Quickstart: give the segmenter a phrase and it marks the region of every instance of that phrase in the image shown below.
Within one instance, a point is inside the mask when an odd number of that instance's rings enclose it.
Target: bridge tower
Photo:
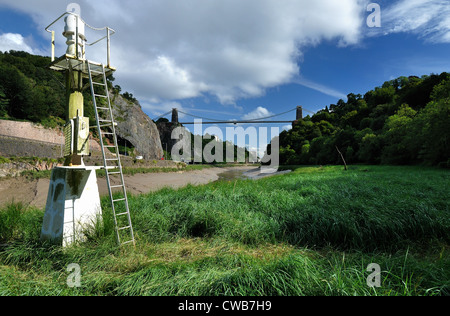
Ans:
[[[293,128],[299,121],[303,119],[303,110],[302,106],[297,106],[296,113],[296,120],[292,122],[292,123]]]
[[[170,121],[174,124],[178,124],[179,123],[178,116],[178,110],[177,108],[173,108],[172,111],[172,121]]]

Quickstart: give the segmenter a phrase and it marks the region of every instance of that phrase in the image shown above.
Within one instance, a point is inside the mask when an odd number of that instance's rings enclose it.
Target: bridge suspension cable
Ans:
[[[290,110],[285,112],[269,116],[265,117],[258,118],[254,119],[250,119],[247,121],[257,121],[271,118],[283,115],[291,112],[296,110],[298,108],[294,108]]]
[[[218,119],[213,119],[199,116],[187,113],[183,111],[179,110],[178,111],[179,113],[183,113],[184,114],[192,117],[201,119],[211,121],[218,121]]]
[[[223,122],[228,123],[232,123],[247,122],[245,123],[257,122],[263,120],[280,116],[291,112],[296,110],[298,108],[294,108],[287,111],[269,116],[252,119],[248,119],[243,121],[236,120],[232,120],[220,121],[219,119],[215,119],[203,117],[201,116],[195,115],[178,110],[178,112],[193,117],[209,121],[213,121],[223,123]],[[281,121],[284,122],[286,121]]]
[[[165,113],[154,119],[152,120],[156,122],[157,120],[161,118],[166,116],[167,115],[171,114],[172,112],[173,111],[168,111],[170,112]]]
[[[287,121],[262,121],[272,118],[276,117],[281,116],[294,111],[297,110],[297,107],[294,108],[284,112],[264,117],[257,118],[253,119],[239,120],[223,120],[205,117],[192,114],[179,110],[178,111],[178,112],[186,115],[192,117],[208,121],[211,121],[211,123],[217,123],[224,124],[228,123],[232,124],[245,123],[283,123],[290,122],[293,120]],[[155,121],[163,117],[172,113],[172,111],[170,111],[160,116],[153,121]],[[303,110],[312,114],[316,114],[313,112],[302,107],[302,111]],[[181,123],[184,124],[195,124],[193,123]]]
[[[315,112],[314,112],[304,108],[305,107],[302,107],[303,111],[305,111],[314,115],[315,114],[317,113]]]

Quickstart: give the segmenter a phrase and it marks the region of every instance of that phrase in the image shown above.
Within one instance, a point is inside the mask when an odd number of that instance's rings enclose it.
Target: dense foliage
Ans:
[[[44,123],[45,126],[51,122],[59,122],[65,118],[65,90],[58,82],[64,82],[64,78],[62,74],[49,71],[45,68],[50,62],[50,58],[46,57],[36,56],[23,52],[12,51],[8,53],[0,53],[0,118],[5,119],[16,119]]]
[[[0,50],[0,119],[8,119],[29,121],[41,124],[48,127],[54,127],[63,125],[66,120],[66,113],[65,109],[66,101],[65,79],[64,74],[48,70],[47,66],[51,63],[50,57],[42,57],[19,51],[11,51],[3,53]],[[90,93],[90,89],[85,89],[83,92],[85,99],[84,115],[90,118],[91,127],[95,125],[95,116]],[[121,88],[118,84],[113,87],[114,76],[107,77],[109,87],[114,94],[121,94]],[[121,95],[133,102],[136,101],[132,94],[125,92]]]
[[[387,82],[363,95],[349,94],[347,102],[341,100],[318,112],[311,117],[307,117],[295,124],[292,130],[281,132],[280,137],[280,163],[292,165],[299,164],[328,164],[343,163],[337,149],[341,151],[347,163],[394,164],[418,164],[423,163],[433,165],[450,166],[450,74],[445,72],[439,75],[432,75],[419,77],[401,77]]]

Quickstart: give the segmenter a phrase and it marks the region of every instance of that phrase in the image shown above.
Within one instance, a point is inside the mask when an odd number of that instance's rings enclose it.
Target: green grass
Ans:
[[[450,287],[450,233],[449,170],[415,167],[358,166],[344,172],[341,167],[301,167],[288,174],[263,179],[212,183],[204,186],[188,186],[180,190],[166,189],[145,195],[130,196],[130,205],[137,243],[136,247],[116,248],[110,209],[107,199],[102,200],[104,220],[83,244],[64,249],[39,242],[39,233],[44,211],[12,205],[0,212],[0,295],[260,295],[448,295]],[[71,262],[81,266],[81,288],[69,288],[66,283],[68,273],[66,269]],[[381,288],[368,288],[366,280],[370,273],[365,270],[371,262],[381,266]]]

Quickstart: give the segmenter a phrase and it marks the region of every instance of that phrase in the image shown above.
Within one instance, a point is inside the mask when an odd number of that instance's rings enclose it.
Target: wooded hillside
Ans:
[[[335,104],[331,104],[311,117],[309,116],[300,121],[291,130],[280,133],[280,163],[292,165],[299,164],[333,164],[342,163],[341,157],[338,153],[337,148],[341,151],[347,163],[392,164],[421,164],[450,166],[450,74],[445,72],[439,75],[432,74],[420,77],[401,77],[387,82],[363,95],[349,94],[347,102],[340,100]]]

